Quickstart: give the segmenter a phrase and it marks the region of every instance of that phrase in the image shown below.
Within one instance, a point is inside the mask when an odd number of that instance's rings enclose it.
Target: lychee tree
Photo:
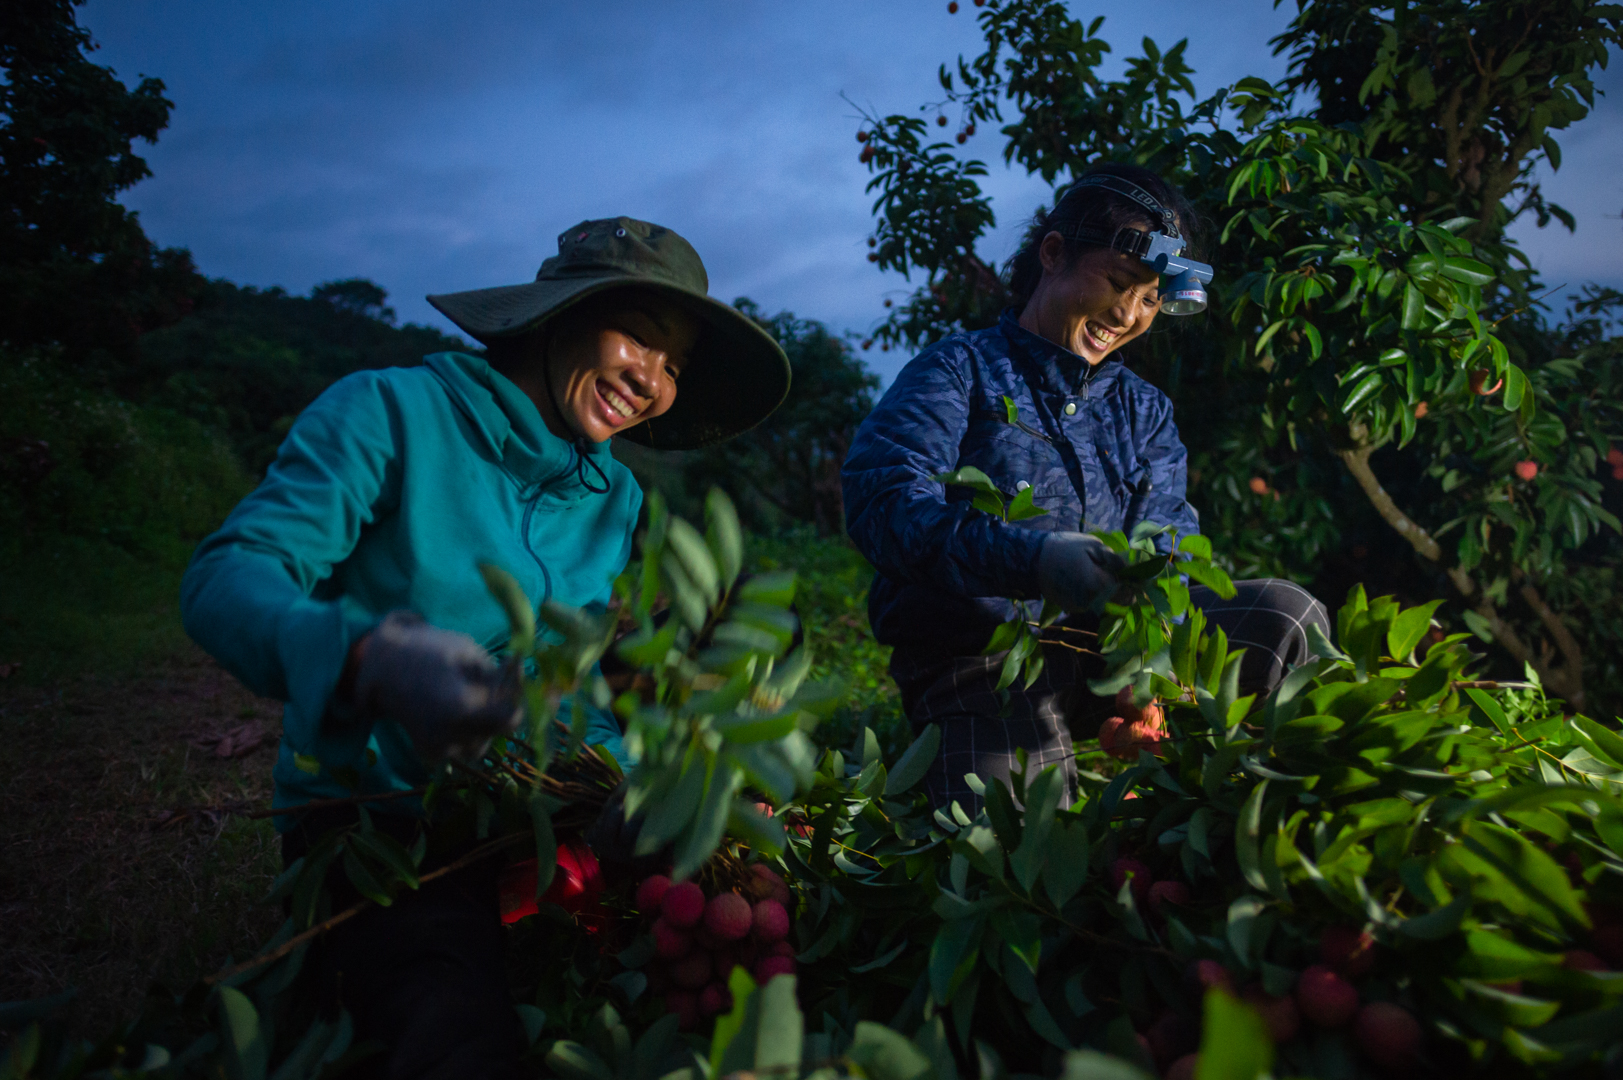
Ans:
[[[1007,296],[982,243],[994,220],[968,140],[934,141],[930,116],[954,111],[959,134],[1000,125],[1003,159],[1060,186],[1096,161],[1133,160],[1179,183],[1209,224],[1202,248],[1219,270],[1209,315],[1181,333],[1148,336],[1139,349],[1148,373],[1172,393],[1192,456],[1192,497],[1234,568],[1311,578],[1322,571],[1343,533],[1376,516],[1418,555],[1413,571],[1386,576],[1409,591],[1449,598],[1449,610],[1576,707],[1585,705],[1585,671],[1607,675],[1604,655],[1620,644],[1585,629],[1585,600],[1553,609],[1550,586],[1617,551],[1618,516],[1606,507],[1606,456],[1623,437],[1615,344],[1584,342],[1580,323],[1550,328],[1539,313],[1543,287],[1504,230],[1524,215],[1571,224],[1570,214],[1543,198],[1534,170],[1560,166],[1556,132],[1585,117],[1595,91],[1589,75],[1623,36],[1623,7],[1586,2],[1556,8],[1530,0],[1441,0],[1380,10],[1339,0],[1305,0],[1275,46],[1291,58],[1284,80],[1249,78],[1197,100],[1182,42],[1164,51],[1147,38],[1119,80],[1100,77],[1102,16],[1085,25],[1054,0],[987,0],[977,16],[986,49],[939,72],[944,98],[917,115],[867,116],[860,131],[875,198],[874,263],[924,281],[870,336],[888,346],[919,346],[956,329],[991,325]],[[1517,460],[1539,465],[1530,479],[1513,471]]]

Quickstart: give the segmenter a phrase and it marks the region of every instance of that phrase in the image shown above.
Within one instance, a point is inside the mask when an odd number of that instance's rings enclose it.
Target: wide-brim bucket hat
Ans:
[[[632,287],[669,297],[696,318],[702,328],[679,378],[676,400],[666,414],[631,427],[620,437],[662,450],[685,450],[708,446],[747,431],[769,416],[787,396],[791,376],[789,360],[778,342],[752,319],[708,294],[708,275],[698,254],[689,242],[671,229],[625,217],[582,222],[558,236],[559,253],[545,260],[533,282],[428,296],[428,301],[460,328],[482,343],[532,333],[585,298]]]

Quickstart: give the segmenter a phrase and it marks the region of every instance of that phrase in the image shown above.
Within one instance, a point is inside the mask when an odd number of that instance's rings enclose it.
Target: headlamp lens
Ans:
[[[1160,311],[1165,314],[1176,316],[1198,314],[1207,308],[1207,294],[1202,284],[1193,271],[1185,271],[1174,278],[1164,292]]]

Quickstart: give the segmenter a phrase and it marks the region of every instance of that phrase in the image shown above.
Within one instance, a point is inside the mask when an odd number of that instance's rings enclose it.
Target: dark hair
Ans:
[[[1054,231],[1065,233],[1070,226],[1085,225],[1112,233],[1123,227],[1160,231],[1162,225],[1141,205],[1119,193],[1095,186],[1079,186],[1073,182],[1050,211],[1040,208],[1028,226],[1021,248],[1004,266],[1011,300],[1016,310],[1024,310],[1044,272],[1038,250],[1045,236]],[[1179,234],[1193,246],[1198,223],[1195,213],[1179,191],[1151,170],[1127,163],[1105,163],[1089,168],[1076,179],[1097,175],[1117,176],[1144,189],[1173,214]],[[1066,237],[1064,262],[1068,267],[1085,251],[1098,245]]]

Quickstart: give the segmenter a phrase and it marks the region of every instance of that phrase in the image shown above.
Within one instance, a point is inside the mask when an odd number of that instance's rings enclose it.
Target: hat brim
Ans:
[[[667,297],[698,319],[702,328],[679,379],[676,400],[664,415],[636,425],[619,437],[660,450],[690,450],[712,445],[748,431],[769,416],[787,396],[792,375],[788,358],[775,338],[741,312],[707,295],[645,277],[615,276],[540,279],[530,283],[427,296],[429,302],[461,329],[482,343],[532,332],[585,299],[616,290],[635,289]]]

